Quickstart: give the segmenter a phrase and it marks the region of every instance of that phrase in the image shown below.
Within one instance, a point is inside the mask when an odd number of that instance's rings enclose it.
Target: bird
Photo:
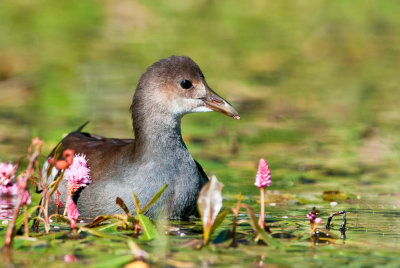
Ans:
[[[92,183],[76,192],[73,197],[82,218],[94,218],[99,215],[121,213],[121,209],[115,203],[118,196],[126,203],[128,208],[135,208],[132,192],[138,197],[140,204],[146,204],[165,184],[169,185],[158,200],[143,213],[148,217],[154,219],[161,215],[165,215],[168,219],[187,220],[191,216],[197,215],[197,198],[202,187],[208,182],[208,178],[202,167],[190,154],[181,134],[181,120],[184,115],[192,113],[215,111],[240,120],[238,113],[229,102],[222,98],[209,87],[200,68],[189,56],[172,56],[160,60],[151,65],[140,78],[135,91],[130,109],[134,134],[134,139],[123,139],[109,138],[87,133],[82,131],[84,125],[68,134],[50,154],[48,159],[55,156],[56,148],[75,150],[75,154],[81,154],[85,155],[89,167]],[[67,191],[66,180],[62,180],[58,188],[61,194],[58,199],[65,204],[67,197]],[[48,160],[42,169],[44,173],[49,166]],[[53,178],[58,171],[53,167],[51,173]],[[53,201],[50,210],[55,211],[55,205]]]

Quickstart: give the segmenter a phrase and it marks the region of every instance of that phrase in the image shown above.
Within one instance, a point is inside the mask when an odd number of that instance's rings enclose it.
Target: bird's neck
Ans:
[[[182,139],[181,130],[181,117],[176,117],[163,114],[152,114],[151,116],[141,117],[134,121],[134,125],[135,137],[137,149],[137,153],[141,155],[150,154],[155,155],[160,154],[161,157],[166,157],[170,154],[173,154],[177,151],[181,150],[188,151]]]

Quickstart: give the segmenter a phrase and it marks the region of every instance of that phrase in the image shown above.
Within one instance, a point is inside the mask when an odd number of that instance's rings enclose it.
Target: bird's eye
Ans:
[[[188,89],[192,87],[192,85],[191,81],[187,80],[183,80],[180,82],[180,86],[184,89]]]

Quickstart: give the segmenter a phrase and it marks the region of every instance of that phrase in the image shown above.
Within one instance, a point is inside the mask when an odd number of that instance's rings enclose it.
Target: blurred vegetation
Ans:
[[[306,203],[317,200],[324,190],[339,189],[350,194],[389,194],[389,206],[400,207],[398,174],[400,170],[400,114],[399,110],[400,96],[400,2],[375,0],[299,1],[273,1],[251,0],[247,1],[209,0],[190,1],[76,0],[63,1],[1,0],[0,6],[0,161],[15,160],[24,155],[31,138],[38,135],[46,142],[45,151],[50,151],[61,137],[87,120],[91,121],[86,130],[105,136],[132,137],[132,128],[128,110],[137,81],[148,66],[159,59],[173,54],[190,56],[200,65],[210,86],[237,107],[242,119],[238,121],[213,113],[186,116],[183,121],[184,138],[191,152],[209,173],[215,172],[224,185],[228,199],[240,191],[246,195],[257,194],[252,184],[258,158],[266,157],[273,173],[272,188],[303,194]],[[312,187],[301,182],[316,180]]]

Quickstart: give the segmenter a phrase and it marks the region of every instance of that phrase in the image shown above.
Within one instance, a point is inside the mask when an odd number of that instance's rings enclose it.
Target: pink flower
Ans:
[[[27,205],[31,204],[31,197],[28,190],[28,189],[27,185],[23,193],[22,194],[21,201],[21,205]],[[25,180],[21,177],[19,177],[17,185],[18,185],[18,192],[20,192],[23,186],[23,181]]]
[[[71,228],[76,228],[76,222],[80,215],[75,203],[70,195],[68,197],[66,202],[67,216],[70,221],[70,224]]]
[[[87,161],[84,154],[75,154],[72,164],[65,170],[64,177],[68,182],[67,185],[68,189],[68,193],[69,195],[73,195],[79,188],[84,187],[85,187],[92,182],[92,181],[89,174],[90,170],[87,165]]]
[[[59,197],[61,194],[59,190],[57,190],[56,193],[56,200],[55,201],[59,208],[61,208],[63,205],[61,201],[60,202]]]
[[[317,225],[321,223],[322,223],[323,219],[321,218],[317,218],[317,213],[318,213],[315,207],[313,207],[312,211],[310,213],[306,214],[306,216],[310,221],[311,225],[312,224],[316,223]]]
[[[310,222],[314,222],[316,218],[316,214],[312,211],[306,215],[307,217],[310,221]]]
[[[323,222],[323,219],[321,218],[316,218],[314,222],[317,224],[319,224]]]
[[[64,256],[64,262],[68,263],[77,262],[78,260],[79,259],[75,256],[71,254],[67,254],[65,255]]]
[[[16,170],[16,166],[11,164],[1,163],[0,164],[0,195],[8,196],[15,195],[18,193],[18,189],[16,184],[13,182],[14,174]]]
[[[270,186],[271,184],[271,179],[270,170],[267,163],[264,158],[260,158],[258,169],[254,185],[261,189],[261,188],[265,188]]]

